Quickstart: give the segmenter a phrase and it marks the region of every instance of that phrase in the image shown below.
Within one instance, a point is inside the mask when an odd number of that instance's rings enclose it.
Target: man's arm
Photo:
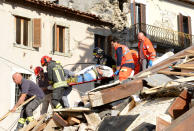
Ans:
[[[117,64],[116,62],[117,66],[116,69],[119,70],[120,70],[121,63],[122,59],[122,48],[121,47],[116,50],[117,58]]]
[[[28,94],[21,94],[21,95],[18,101],[12,109],[11,112],[15,112],[17,108],[18,107],[24,102],[27,95]]]
[[[154,48],[150,40],[148,38],[147,40],[147,49],[150,55],[150,59],[153,60],[155,59],[156,53]]]

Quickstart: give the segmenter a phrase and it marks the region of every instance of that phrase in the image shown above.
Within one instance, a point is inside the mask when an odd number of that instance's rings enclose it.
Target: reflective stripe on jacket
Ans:
[[[121,67],[123,64],[130,63],[134,63],[134,61],[132,57],[132,55],[130,51],[127,46],[119,44],[116,44],[115,49],[115,51],[119,48],[121,47],[122,49],[122,56]],[[116,59],[117,57],[117,55],[115,54]]]
[[[60,63],[54,62],[56,61],[52,61],[48,63],[47,72],[48,70],[48,80],[53,82],[53,88],[65,87],[68,86],[66,80],[65,76],[64,75],[64,71]]]
[[[149,60],[154,60],[156,55],[155,49],[154,49],[152,44],[150,40],[147,38],[146,37],[143,43],[143,53],[146,59]],[[138,42],[138,43],[139,55],[140,53],[140,48],[141,42]]]

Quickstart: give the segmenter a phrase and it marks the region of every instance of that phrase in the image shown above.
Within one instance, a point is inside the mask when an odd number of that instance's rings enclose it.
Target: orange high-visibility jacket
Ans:
[[[134,61],[132,57],[131,51],[129,50],[127,46],[119,44],[116,44],[115,49],[116,52],[117,48],[120,48],[121,46],[122,50],[122,58],[121,65],[125,64],[126,63],[134,63]],[[117,59],[116,53],[115,56]]]
[[[156,55],[155,49],[154,49],[152,44],[150,40],[147,38],[146,37],[143,43],[143,53],[146,59],[149,60],[154,60]],[[140,53],[140,46],[141,42],[138,42],[138,43],[139,55]]]
[[[138,63],[138,52],[134,50],[130,50],[134,61],[135,67]]]
[[[140,73],[139,72],[140,66],[138,60],[138,56],[139,58],[138,53],[138,52],[134,50],[129,50],[131,51],[134,62],[135,66],[135,73],[134,74]]]

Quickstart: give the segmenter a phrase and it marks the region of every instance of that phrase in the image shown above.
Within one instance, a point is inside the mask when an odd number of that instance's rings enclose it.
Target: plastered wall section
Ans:
[[[166,0],[161,0],[163,1],[157,0],[146,0],[146,22],[147,24],[161,27],[174,30],[174,31],[178,31],[178,24],[177,17],[179,14],[180,13],[185,16],[189,16],[191,17],[192,35],[194,32],[194,8],[193,8],[189,5],[185,5],[184,3],[170,2]]]

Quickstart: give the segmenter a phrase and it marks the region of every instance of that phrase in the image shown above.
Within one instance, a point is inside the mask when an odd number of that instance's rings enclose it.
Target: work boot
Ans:
[[[18,124],[15,130],[13,131],[18,131],[24,127],[24,124],[18,122]]]

